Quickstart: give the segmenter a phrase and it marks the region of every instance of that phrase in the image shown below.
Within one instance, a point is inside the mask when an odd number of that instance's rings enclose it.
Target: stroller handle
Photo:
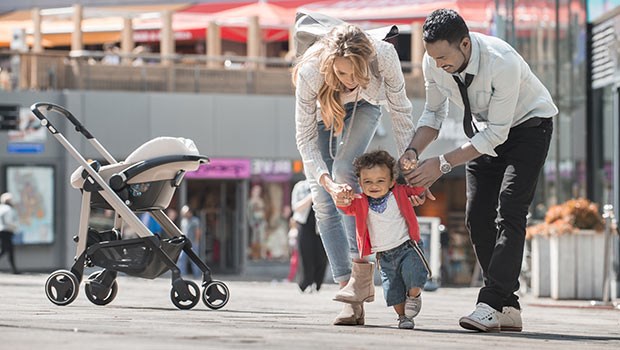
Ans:
[[[63,115],[68,118],[71,123],[75,126],[75,130],[81,133],[88,139],[94,139],[94,136],[66,109],[58,105],[52,103],[46,102],[40,102],[33,104],[30,108],[34,115],[40,120],[42,125],[46,127],[53,135],[59,132],[49,121],[44,114],[39,110],[43,107],[48,111],[52,110],[57,112]]]

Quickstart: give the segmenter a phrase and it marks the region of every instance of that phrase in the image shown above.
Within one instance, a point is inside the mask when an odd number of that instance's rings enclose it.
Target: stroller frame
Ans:
[[[104,158],[110,165],[119,163],[87,129],[65,108],[51,103],[40,102],[31,105],[31,111],[82,167],[83,186],[78,233],[73,239],[77,244],[74,262],[70,270],[57,270],[50,275],[46,282],[46,295],[51,302],[61,306],[68,305],[76,299],[85,266],[100,266],[105,268],[90,275],[85,283],[85,291],[89,300],[97,305],[105,305],[111,302],[116,295],[118,287],[116,280],[117,273],[122,272],[139,277],[153,279],[167,271],[171,271],[171,299],[174,305],[181,309],[190,309],[197,304],[201,294],[197,285],[193,282],[182,278],[180,270],[176,264],[181,249],[202,272],[202,299],[206,306],[212,309],[219,309],[229,301],[229,290],[223,282],[213,280],[210,269],[191,248],[192,244],[161,209],[147,210],[161,226],[167,238],[162,239],[152,233],[130,208],[131,203],[129,199],[122,200],[120,193],[128,186],[127,182],[137,175],[159,166],[177,162],[192,162],[207,163],[210,159],[201,155],[181,155],[163,156],[139,162],[126,168],[111,176],[108,184],[99,173],[100,165],[97,161],[89,163],[61,133],[50,122],[41,110],[53,111],[65,116],[75,127]],[[112,230],[100,232],[88,227],[92,205],[93,193],[99,194],[114,211],[114,224]],[[98,251],[102,252],[106,249],[121,249],[128,250],[130,246],[137,247],[142,251],[151,252],[145,269],[142,264],[136,271],[136,265],[125,265],[117,261],[96,259]],[[120,239],[120,232],[125,222],[136,232],[138,238],[124,240]],[[176,188],[181,183],[185,170],[179,170],[170,184]],[[96,264],[97,260],[102,264]]]

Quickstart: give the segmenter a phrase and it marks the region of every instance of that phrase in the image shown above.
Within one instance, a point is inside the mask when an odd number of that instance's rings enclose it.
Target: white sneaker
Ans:
[[[466,329],[487,332],[500,332],[500,326],[498,312],[486,303],[481,302],[476,305],[476,309],[469,315],[460,318],[459,322],[460,326]]]
[[[421,294],[416,297],[411,297],[407,296],[405,304],[405,315],[409,318],[413,318],[417,316],[421,310],[422,302]]]
[[[496,312],[499,320],[501,331],[505,331],[520,332],[522,331],[522,325],[521,310],[514,307],[510,307],[506,306],[507,307],[503,307],[502,313]]]
[[[404,315],[400,315],[398,321],[399,321],[398,326],[399,329],[414,329],[415,325],[414,320]]]

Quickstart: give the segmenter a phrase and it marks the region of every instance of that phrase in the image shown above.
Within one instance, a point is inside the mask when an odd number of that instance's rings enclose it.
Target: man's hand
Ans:
[[[425,203],[426,198],[433,200],[437,200],[436,199],[430,190],[430,189],[427,188],[425,192],[419,195],[413,195],[409,197],[409,199],[411,203],[414,207],[419,206]]]
[[[439,168],[439,159],[436,157],[427,159],[419,163],[416,169],[407,174],[403,173],[403,175],[407,181],[410,186],[416,186],[428,188],[439,178],[442,174]]]

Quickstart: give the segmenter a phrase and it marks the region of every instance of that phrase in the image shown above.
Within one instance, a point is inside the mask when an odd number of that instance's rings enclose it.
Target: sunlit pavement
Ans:
[[[587,301],[570,301],[560,302],[526,296],[522,298],[524,326],[523,332],[488,334],[470,332],[459,327],[457,319],[473,309],[477,290],[472,288],[439,288],[436,292],[424,292],[422,313],[416,318],[416,330],[399,330],[393,310],[385,306],[381,288],[377,287],[375,302],[366,305],[366,325],[353,327],[330,325],[342,305],[331,300],[336,290],[336,284],[327,284],[317,293],[301,293],[295,284],[286,282],[247,282],[231,276],[213,276],[229,285],[231,299],[221,310],[210,310],[201,301],[192,310],[178,310],[170,300],[170,279],[164,276],[151,280],[121,276],[117,279],[119,288],[116,298],[107,306],[96,306],[86,298],[82,282],[77,300],[67,306],[56,306],[46,298],[44,287],[48,274],[30,274],[14,275],[0,272],[0,349],[290,349],[382,349],[387,348],[399,349],[620,349],[620,310],[587,307]]]

